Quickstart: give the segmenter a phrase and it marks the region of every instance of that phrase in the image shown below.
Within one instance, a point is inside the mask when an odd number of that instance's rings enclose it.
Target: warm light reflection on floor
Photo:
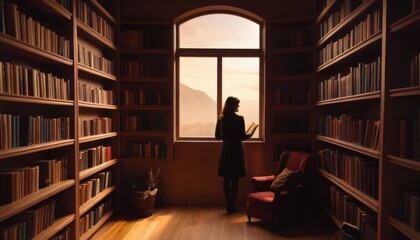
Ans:
[[[146,218],[142,220],[137,222],[133,227],[126,235],[123,240],[131,240],[135,239],[138,240],[144,240],[151,239],[152,235],[157,235],[157,236],[161,234],[161,231],[165,231],[166,228],[173,217],[172,215],[161,215],[159,216],[150,218]]]

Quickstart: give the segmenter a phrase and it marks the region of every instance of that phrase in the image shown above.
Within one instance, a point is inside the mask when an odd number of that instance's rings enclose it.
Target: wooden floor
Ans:
[[[311,240],[337,240],[336,231],[331,225],[321,224],[320,221],[302,226],[286,227],[278,229],[274,231],[270,231],[269,225],[256,219],[249,223],[245,214],[242,209],[238,213],[232,214],[227,214],[222,206],[174,206],[170,207],[163,207],[156,209],[152,216],[145,218],[140,218],[125,214],[125,216],[118,215],[112,218],[93,236],[92,240],[115,240],[119,239],[128,240],[214,240],[283,240],[288,239]]]

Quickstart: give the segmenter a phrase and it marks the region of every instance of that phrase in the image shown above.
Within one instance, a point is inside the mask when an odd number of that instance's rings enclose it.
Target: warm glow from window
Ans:
[[[260,25],[246,18],[230,14],[208,14],[191,19],[179,25],[179,46],[177,50],[178,58],[178,89],[177,101],[178,105],[177,120],[178,138],[214,138],[215,127],[218,115],[226,98],[231,95],[237,97],[241,100],[238,114],[244,116],[246,128],[253,122],[260,123],[260,61],[260,55],[258,51],[260,47]],[[253,138],[261,137],[257,131]],[[230,54],[229,49],[235,51]]]
[[[228,14],[210,14],[208,15],[200,16],[179,25],[180,43],[180,48],[220,48],[227,49],[225,48],[236,49],[259,49],[260,45],[259,25],[256,23],[245,18]]]

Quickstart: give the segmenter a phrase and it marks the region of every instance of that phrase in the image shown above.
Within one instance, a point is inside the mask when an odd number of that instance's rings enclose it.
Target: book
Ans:
[[[256,130],[259,125],[260,124],[256,124],[255,122],[252,122],[252,123],[249,127],[246,132],[247,136],[248,134],[252,135],[254,134]]]

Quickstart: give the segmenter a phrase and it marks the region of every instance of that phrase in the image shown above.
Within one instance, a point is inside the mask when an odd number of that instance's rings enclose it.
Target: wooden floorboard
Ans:
[[[169,206],[156,209],[152,216],[145,218],[141,218],[128,214],[118,214],[109,220],[92,238],[94,240],[157,240],[254,240],[284,240],[288,239],[309,240],[338,240],[336,229],[330,224],[317,221],[311,224],[306,224],[302,226],[291,226],[278,228],[274,231],[270,231],[269,225],[254,218],[250,224],[243,210],[233,214],[227,214],[223,206]]]

